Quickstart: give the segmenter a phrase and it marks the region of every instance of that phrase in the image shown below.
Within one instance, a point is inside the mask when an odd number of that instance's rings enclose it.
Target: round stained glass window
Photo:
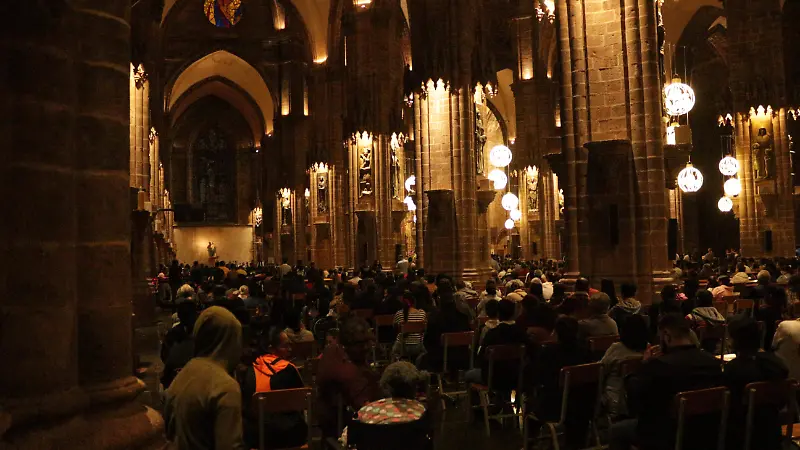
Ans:
[[[205,0],[204,9],[205,14],[209,21],[216,26],[222,28],[229,28],[237,24],[241,18],[242,12],[242,0]]]

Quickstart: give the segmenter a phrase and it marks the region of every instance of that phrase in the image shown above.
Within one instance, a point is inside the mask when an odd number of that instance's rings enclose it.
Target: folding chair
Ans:
[[[546,422],[540,433],[539,440],[544,439],[543,434],[548,432],[554,450],[560,450],[558,436],[564,433],[568,414],[570,391],[576,387],[596,384],[596,398],[593,406],[594,410],[590,423],[591,435],[587,436],[587,441],[593,437],[595,441],[595,448],[601,448],[600,440],[596,425],[597,418],[599,414],[601,397],[603,386],[602,380],[603,366],[600,362],[573,366],[563,367],[560,374],[560,386],[562,390],[562,398],[559,422]],[[529,443],[529,418],[541,422],[534,413],[526,413],[523,428],[523,449],[527,450]]]
[[[381,349],[382,357],[389,361],[391,348],[396,339],[396,331],[394,325],[394,315],[373,315],[373,323],[376,336],[376,346]],[[387,334],[381,332],[382,331],[387,329],[391,332]]]
[[[311,415],[312,401],[311,388],[301,388],[297,389],[277,390],[268,392],[256,393],[253,397],[253,403],[257,413],[259,433],[259,450],[265,450],[265,415],[270,414],[292,412],[307,412],[307,417]],[[293,448],[290,450],[301,449],[308,449],[312,439],[312,428],[308,426],[308,434],[306,443],[302,446]]]
[[[443,431],[445,422],[447,410],[445,400],[455,401],[455,397],[467,394],[468,390],[451,391],[445,392],[443,379],[448,374],[449,350],[454,347],[467,348],[469,352],[469,362],[468,369],[473,369],[474,365],[474,332],[471,331],[467,332],[445,333],[441,334],[441,344],[443,348],[442,373],[436,373],[438,384],[438,393],[441,399],[442,412],[441,425]]]
[[[403,322],[399,324],[399,331],[401,347],[401,351],[400,358],[405,357],[406,353],[406,339],[407,335],[412,334],[424,334],[427,326],[427,322]]]
[[[792,439],[792,433],[796,418],[796,400],[797,380],[781,380],[779,381],[760,382],[750,383],[745,386],[745,390],[744,401],[747,407],[747,413],[745,423],[745,437],[744,450],[750,450],[753,443],[753,430],[757,407],[773,407],[777,410],[782,409],[784,405],[788,406],[788,422],[782,426],[782,431],[787,441]]]
[[[483,411],[485,429],[487,437],[491,435],[489,419],[501,419],[509,417],[521,417],[524,413],[519,405],[523,403],[523,395],[522,395],[524,367],[525,363],[525,345],[494,345],[486,348],[486,355],[488,362],[488,369],[487,384],[469,384],[468,390],[475,390],[479,396],[480,402],[480,407]],[[489,416],[490,397],[490,393],[495,392],[494,388],[495,374],[495,362],[502,361],[510,362],[515,360],[518,361],[519,366],[516,390],[517,394],[514,402],[516,410],[513,414],[504,414],[502,411],[495,415]],[[470,399],[468,407],[470,424],[472,420],[472,413],[473,407]]]
[[[599,355],[601,357],[596,359],[599,360],[605,353],[611,345],[619,341],[620,339],[619,335],[609,335],[607,336],[597,336],[588,338],[588,343],[589,349],[593,356],[597,357]]]
[[[677,426],[675,440],[675,450],[682,450],[687,418],[715,413],[720,413],[720,421],[717,440],[717,450],[725,450],[726,427],[728,416],[730,394],[726,387],[718,387],[714,388],[682,392],[678,393],[674,398],[674,407],[677,417]]]
[[[754,301],[751,299],[737,299],[734,303],[734,314],[738,314],[743,311],[749,310],[749,315],[752,317],[754,313]]]

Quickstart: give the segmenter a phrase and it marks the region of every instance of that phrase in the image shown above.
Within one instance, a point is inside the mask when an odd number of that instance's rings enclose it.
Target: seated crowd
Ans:
[[[635,284],[623,283],[618,297],[613,281],[603,279],[596,291],[587,278],[576,279],[571,293],[560,279],[559,264],[543,261],[528,264],[506,260],[479,289],[445,275],[427,276],[405,260],[404,273],[385,272],[376,264],[350,277],[340,271],[282,265],[272,269],[245,267],[188,268],[179,275],[182,283],[174,289],[175,324],[164,336],[161,357],[165,366],[162,378],[167,436],[177,449],[298,447],[307,442],[311,425],[301,411],[258,414],[258,394],[312,387],[314,426],[320,429],[323,443],[352,444],[355,425],[425,424],[424,431],[432,433],[429,418],[440,403],[431,401],[431,385],[459,379],[471,386],[467,394],[497,405],[515,405],[514,414],[523,414],[531,437],[547,433],[547,422],[564,425],[566,448],[583,448],[601,416],[607,426],[604,438],[611,448],[674,449],[677,424],[673,406],[677,393],[723,386],[730,392],[725,449],[743,449],[746,414],[745,387],[752,382],[800,379],[800,321],[795,320],[794,293],[800,281],[790,263],[753,262],[736,258],[735,265],[705,258],[696,264],[679,257],[673,285],[662,286],[658,300],[651,305],[639,303]],[[782,404],[759,411],[750,439],[761,449],[781,449]],[[718,420],[707,415],[690,421],[684,429],[684,449],[716,449]],[[602,365],[601,376],[589,387],[576,388],[564,399],[564,369],[594,363]],[[474,346],[451,349],[445,337],[474,332]],[[498,358],[493,349],[519,346],[519,358]],[[306,343],[321,349],[319,356],[292,355]],[[483,408],[487,429],[490,408]]]

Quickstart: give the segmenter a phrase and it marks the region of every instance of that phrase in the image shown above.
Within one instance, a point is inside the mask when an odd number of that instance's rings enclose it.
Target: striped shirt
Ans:
[[[408,322],[427,322],[427,316],[424,310],[417,310],[415,311],[409,311],[408,316]],[[422,343],[423,337],[423,333],[408,333],[405,338],[405,345],[407,346],[418,345]],[[404,310],[399,310],[394,317],[394,324],[399,326],[400,324],[404,322]],[[399,342],[401,334],[398,334],[397,338],[397,342]]]

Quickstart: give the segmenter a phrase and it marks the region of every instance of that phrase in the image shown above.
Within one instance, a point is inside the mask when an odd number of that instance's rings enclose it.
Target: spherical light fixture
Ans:
[[[740,194],[742,189],[740,180],[737,178],[731,178],[726,181],[723,186],[724,190],[726,196],[731,197],[735,197]]]
[[[504,195],[501,200],[501,204],[504,209],[508,211],[516,210],[519,205],[519,198],[514,194],[509,192]]]
[[[504,145],[497,145],[491,149],[489,156],[490,163],[494,166],[500,168],[505,167],[509,165],[512,159],[512,153],[510,149]]]
[[[737,174],[739,169],[739,164],[737,159],[731,156],[724,156],[720,161],[718,166],[721,173],[726,176],[733,176]]]
[[[505,222],[505,228],[509,230],[513,229],[515,224],[513,220],[509,218]]]
[[[515,221],[519,221],[521,219],[522,215],[521,211],[518,209],[512,209],[510,212],[510,218]]]
[[[412,192],[414,187],[416,183],[416,179],[415,175],[410,175],[405,181],[405,188],[408,192]]]
[[[664,91],[665,108],[670,116],[677,116],[687,114],[693,107],[695,103],[695,95],[693,89],[686,84],[681,82],[680,78],[676,77],[671,83],[665,86]]]
[[[500,190],[504,189],[507,185],[508,179],[506,175],[502,170],[498,169],[494,169],[488,174],[487,178],[494,183],[494,190]]]
[[[683,192],[690,193],[696,192],[703,186],[703,175],[699,170],[693,167],[691,163],[687,163],[686,167],[678,174],[677,181],[678,185]]]
[[[730,197],[726,196],[724,196],[719,199],[718,203],[718,207],[721,212],[728,212],[732,210],[733,206],[733,202]]]

